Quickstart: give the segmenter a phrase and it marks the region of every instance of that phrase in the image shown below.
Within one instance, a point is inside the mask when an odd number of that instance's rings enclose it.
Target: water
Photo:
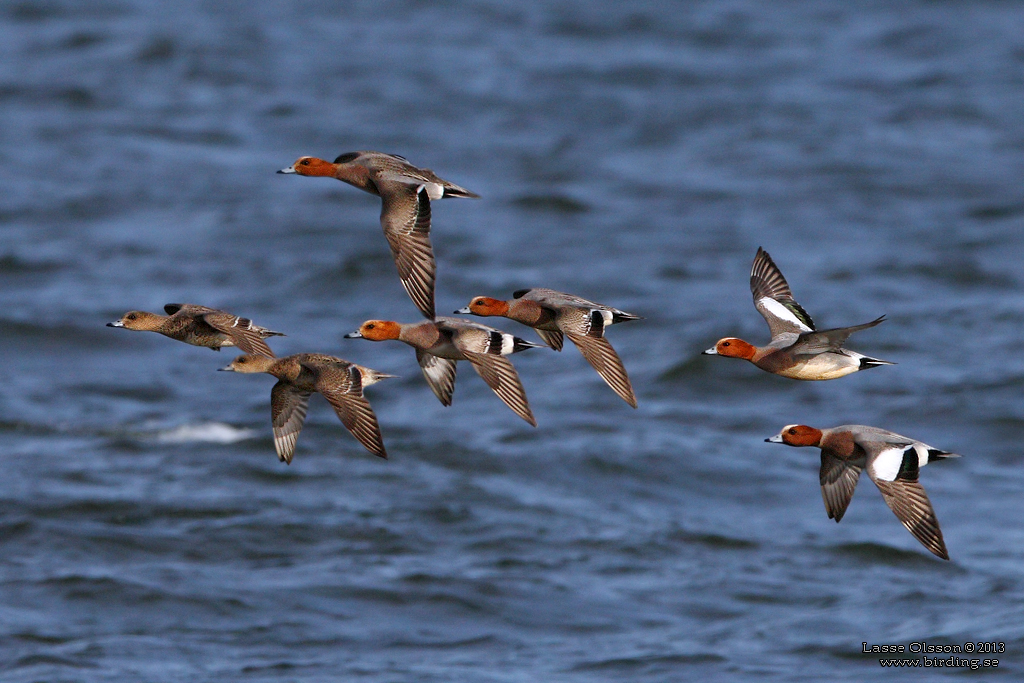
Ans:
[[[987,676],[1020,677],[1024,649],[1022,471],[1024,184],[1024,14],[1015,3],[889,3],[303,2],[22,1],[0,7],[0,354],[3,476],[0,485],[0,679],[7,681],[465,681],[892,680],[860,643],[1003,641],[1007,650]],[[646,317],[608,332],[631,375],[641,407],[633,412],[606,387],[573,348],[515,356],[540,427],[527,427],[465,367],[448,410],[427,389],[408,346],[342,339],[368,317],[415,321],[380,232],[378,199],[333,181],[274,175],[301,154],[329,157],[359,148],[397,152],[484,197],[433,204],[439,313],[531,285],[567,290]],[[392,460],[367,455],[316,396],[292,466],[276,461],[267,411],[272,378],[214,372],[233,356],[104,326],[129,309],[154,310],[180,300],[224,308],[289,335],[272,340],[278,353],[328,352],[402,377],[369,388]],[[936,561],[902,528],[866,479],[840,526],[826,518],[817,485],[817,452],[762,442],[791,423],[880,425],[965,455],[923,471],[953,561]],[[826,383],[796,383],[699,352],[727,334],[763,342],[767,334],[746,289],[756,247],[768,248],[819,327],[855,324],[887,313],[889,321],[854,338],[853,348],[899,364]]]

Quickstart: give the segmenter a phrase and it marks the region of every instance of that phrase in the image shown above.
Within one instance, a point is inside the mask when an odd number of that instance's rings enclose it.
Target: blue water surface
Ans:
[[[447,683],[718,680],[889,681],[918,674],[885,670],[861,645],[1003,643],[998,666],[974,674],[1014,681],[1024,672],[1024,355],[1024,10],[1018,3],[474,1],[304,1],[14,0],[0,5],[0,438],[0,681],[433,681]],[[433,203],[438,311],[445,315],[480,294],[505,298],[525,286],[559,288],[645,317],[607,332],[629,371],[640,405],[635,412],[613,394],[573,348],[532,350],[514,357],[538,422],[536,430],[515,416],[465,367],[449,409],[433,399],[407,346],[343,339],[366,318],[415,321],[378,223],[379,199],[332,180],[275,175],[302,154],[329,158],[362,148],[398,153],[483,197]],[[402,377],[368,388],[391,458],[381,462],[360,448],[320,397],[315,397],[292,465],[277,462],[269,422],[270,377],[215,373],[234,356],[104,326],[130,309],[157,311],[167,302],[195,302],[227,310],[289,335],[271,340],[278,354],[323,351]],[[900,525],[866,477],[841,525],[827,519],[818,489],[818,451],[763,443],[786,423],[878,425],[964,455],[926,468],[921,476],[941,523],[952,561],[936,560]],[[725,335],[764,343],[768,330],[751,304],[747,276],[758,245],[768,249],[821,329],[888,317],[887,323],[854,336],[851,347],[898,364],[830,382],[799,383],[700,352]],[[971,670],[931,667],[928,678],[963,677]],[[533,331],[500,320],[495,325],[534,340]]]

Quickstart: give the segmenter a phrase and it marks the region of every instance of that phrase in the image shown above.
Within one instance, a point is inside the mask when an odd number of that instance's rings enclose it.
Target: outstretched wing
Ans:
[[[884,315],[868,323],[849,327],[807,332],[800,335],[789,349],[793,355],[817,355],[828,352],[835,352],[839,351],[850,335],[857,331],[876,326],[885,320]]]
[[[474,369],[498,396],[504,402],[518,415],[533,426],[537,425],[529,405],[526,395],[515,368],[509,360],[503,356],[493,354],[472,352],[463,350],[463,353],[470,362]]]
[[[280,381],[272,388],[271,399],[272,422],[275,446],[280,460],[290,464],[293,456],[298,436],[302,429],[306,415],[311,392],[302,391],[287,383]]]
[[[773,338],[785,333],[794,333],[798,334],[815,330],[812,319],[793,297],[787,281],[766,251],[759,247],[753,263],[750,278],[750,286],[755,306],[767,322]]]
[[[567,336],[579,349],[584,357],[612,389],[633,408],[637,408],[637,402],[628,376],[621,360],[607,339],[603,337],[595,337],[566,332]]]
[[[381,226],[388,241],[403,285],[413,302],[426,318],[433,320],[435,316],[434,294],[435,288],[436,266],[429,234],[431,221],[430,199],[425,187],[391,182],[379,184],[382,200]]]
[[[927,549],[942,559],[949,559],[940,528],[930,501],[918,480],[920,464],[920,457],[913,443],[895,444],[877,451],[869,460],[867,466],[868,474],[878,487],[885,501],[901,522]]]
[[[918,481],[898,479],[890,482],[879,480],[874,480],[885,501],[901,522],[927,549],[942,559],[949,559],[940,528],[932,506],[925,491]]]
[[[387,458],[387,454],[382,440],[382,436],[376,416],[367,399],[363,396],[359,378],[359,370],[351,365],[345,371],[355,375],[353,384],[348,388],[322,375],[317,379],[316,388],[329,402],[344,425],[367,450],[378,457]]]

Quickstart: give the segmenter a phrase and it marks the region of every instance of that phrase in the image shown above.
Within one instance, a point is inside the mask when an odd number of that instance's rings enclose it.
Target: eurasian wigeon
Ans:
[[[318,392],[327,399],[344,425],[361,444],[374,455],[387,459],[377,418],[363,392],[364,388],[386,378],[395,377],[329,355],[304,353],[276,359],[253,355],[241,355],[221,370],[245,373],[269,373],[278,379],[271,392],[271,411],[275,447],[280,460],[290,464],[306,416],[310,395]]]
[[[423,315],[429,319],[435,318],[434,296],[436,269],[429,233],[431,221],[430,201],[450,197],[479,198],[477,194],[442,179],[431,170],[416,167],[400,156],[372,151],[359,151],[339,155],[333,163],[314,157],[301,157],[292,166],[282,169],[277,173],[332,177],[382,198],[380,222],[391,249],[404,288]]]
[[[823,499],[829,517],[838,523],[842,518],[852,498],[861,470],[866,467],[868,475],[880,490],[885,501],[906,528],[930,551],[943,559],[949,559],[937,519],[925,491],[918,480],[920,468],[931,462],[960,455],[934,448],[924,443],[883,429],[860,425],[844,425],[824,430],[802,425],[787,425],[778,435],[768,438],[766,442],[779,443],[797,447],[814,446],[821,448],[821,465],[819,477]]]
[[[223,347],[235,346],[247,354],[261,355],[273,358],[274,354],[264,340],[268,337],[285,335],[256,325],[250,320],[220,310],[192,304],[172,304],[163,306],[167,316],[141,311],[129,311],[118,320],[107,324],[107,326],[143,331],[152,331],[189,344],[205,347],[218,351]]]
[[[346,334],[345,338],[365,338],[373,341],[400,340],[415,348],[418,362],[429,385],[443,405],[451,406],[456,374],[456,361],[468,360],[474,369],[501,400],[517,414],[533,426],[537,426],[523,387],[514,366],[505,356],[542,345],[532,343],[490,327],[460,318],[440,317],[433,321],[405,324],[390,321],[370,320],[363,323],[358,331]]]
[[[468,305],[454,313],[484,316],[503,316],[534,328],[547,345],[557,351],[562,349],[564,336],[568,337],[609,386],[633,408],[637,407],[636,399],[622,361],[604,336],[605,327],[622,322],[641,319],[639,316],[593,302],[577,296],[543,288],[515,290],[512,301],[505,301],[484,296],[474,297]]]
[[[773,340],[767,345],[760,348],[738,338],[724,338],[702,353],[745,359],[767,372],[798,380],[826,380],[838,378],[859,371],[893,363],[866,356],[842,347],[846,340],[854,332],[878,325],[886,319],[884,315],[868,323],[849,327],[816,331],[812,319],[794,299],[787,282],[766,251],[759,247],[751,271],[750,286],[755,306],[768,324]]]

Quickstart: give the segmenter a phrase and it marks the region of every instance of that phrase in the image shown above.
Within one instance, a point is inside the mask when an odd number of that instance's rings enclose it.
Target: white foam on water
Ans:
[[[195,424],[185,424],[171,429],[158,431],[155,435],[157,442],[164,443],[208,442],[226,444],[241,441],[253,437],[255,431],[251,429],[234,427],[225,423],[213,422],[206,422]]]

